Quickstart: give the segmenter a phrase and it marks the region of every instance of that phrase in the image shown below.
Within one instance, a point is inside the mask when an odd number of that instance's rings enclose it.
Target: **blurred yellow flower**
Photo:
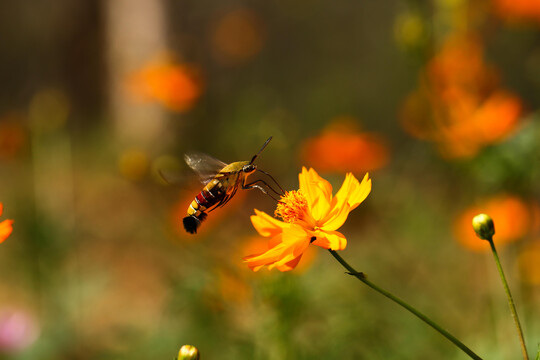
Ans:
[[[476,206],[469,207],[458,216],[454,224],[454,234],[459,243],[469,250],[480,252],[489,251],[490,249],[488,243],[477,238],[470,221],[478,214],[483,213],[489,214],[493,220],[495,227],[495,233],[493,240],[497,247],[516,241],[523,237],[528,233],[536,226],[538,214],[534,207],[515,196],[511,195],[499,195],[484,201]]]
[[[141,180],[146,173],[148,169],[149,165],[149,161],[147,153],[140,149],[133,148],[123,151],[120,155],[118,162],[118,167],[121,175],[130,180],[134,181]]]
[[[344,224],[350,211],[354,210],[368,195],[371,190],[371,181],[367,173],[361,183],[350,173],[348,173],[339,191],[333,197],[331,183],[319,176],[313,168],[308,170],[304,167],[299,177],[299,190],[287,192],[281,199],[276,210],[275,215],[282,217],[283,221],[278,220],[263,212],[255,210],[256,215],[251,216],[252,223],[261,236],[270,237],[267,251],[261,254],[251,255],[244,258],[250,268],[254,271],[258,271],[262,267],[267,265],[269,269],[276,268],[281,271],[289,271],[296,267],[303,254],[311,243],[326,249],[343,250],[347,243],[345,236],[336,230]]]
[[[422,18],[421,14],[414,12],[405,12],[397,15],[394,27],[394,36],[399,45],[406,49],[412,49],[420,46],[425,43],[427,38],[428,26],[425,19]]]
[[[12,232],[12,228],[13,220],[5,220],[1,222],[0,223],[0,244],[4,241],[9,237]],[[0,216],[2,215],[3,209],[3,205],[4,204],[0,203]]]

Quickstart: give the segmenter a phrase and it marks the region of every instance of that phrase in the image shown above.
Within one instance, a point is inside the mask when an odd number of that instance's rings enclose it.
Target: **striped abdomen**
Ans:
[[[197,229],[206,217],[205,209],[208,209],[217,204],[225,197],[226,193],[222,183],[218,180],[214,179],[204,187],[202,191],[198,194],[188,207],[187,215],[183,220],[185,230],[190,233],[196,233]]]

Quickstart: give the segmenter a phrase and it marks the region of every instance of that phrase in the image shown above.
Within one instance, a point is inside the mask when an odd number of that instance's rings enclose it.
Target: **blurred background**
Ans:
[[[301,166],[312,166],[338,189],[348,170],[360,178],[369,171],[374,183],[372,193],[341,229],[350,244],[341,255],[373,281],[418,307],[483,357],[491,359],[519,358],[519,344],[487,242],[476,239],[469,223],[477,212],[488,212],[495,220],[495,239],[519,310],[531,357],[540,341],[540,166],[540,2],[536,0],[451,0],[319,1],[115,0],[99,1],[37,0],[0,2],[0,200],[4,209],[1,220],[14,219],[14,233],[0,245],[0,359],[173,359],[182,344],[196,345],[205,359],[462,359],[466,356],[423,323],[353,279],[321,248],[312,249],[293,272],[251,272],[241,258],[265,248],[249,220],[254,208],[273,213],[275,202],[256,191],[242,191],[224,208],[212,212],[196,237],[185,233],[180,221],[202,184],[183,162],[184,152],[205,152],[225,162],[249,160],[271,134],[274,138],[256,162],[289,190],[297,189]]]

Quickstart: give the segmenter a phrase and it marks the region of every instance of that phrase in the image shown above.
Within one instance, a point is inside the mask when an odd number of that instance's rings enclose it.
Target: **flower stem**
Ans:
[[[527,360],[529,359],[520,322],[518,316],[512,296],[505,276],[503,270],[500,260],[493,241],[491,235],[487,240],[490,244],[493,256],[495,260],[505,291],[507,296],[510,309],[517,331],[524,359]]]
[[[371,282],[369,281],[364,273],[358,272],[352,267],[334,250],[329,250],[332,255],[341,265],[349,271],[349,274],[354,276],[371,288],[404,308],[419,318],[453,343],[473,359],[482,360],[482,358],[480,357],[460,341],[426,316],[407,303]]]

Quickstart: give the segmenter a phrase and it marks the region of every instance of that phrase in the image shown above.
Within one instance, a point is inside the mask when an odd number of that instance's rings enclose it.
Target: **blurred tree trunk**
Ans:
[[[115,131],[121,146],[138,146],[145,148],[155,144],[163,136],[167,117],[164,109],[154,104],[148,104],[138,103],[127,90],[127,83],[130,75],[161,52],[166,49],[166,30],[163,0],[104,0],[106,35],[107,66],[109,83],[109,102],[111,115],[114,122]]]

